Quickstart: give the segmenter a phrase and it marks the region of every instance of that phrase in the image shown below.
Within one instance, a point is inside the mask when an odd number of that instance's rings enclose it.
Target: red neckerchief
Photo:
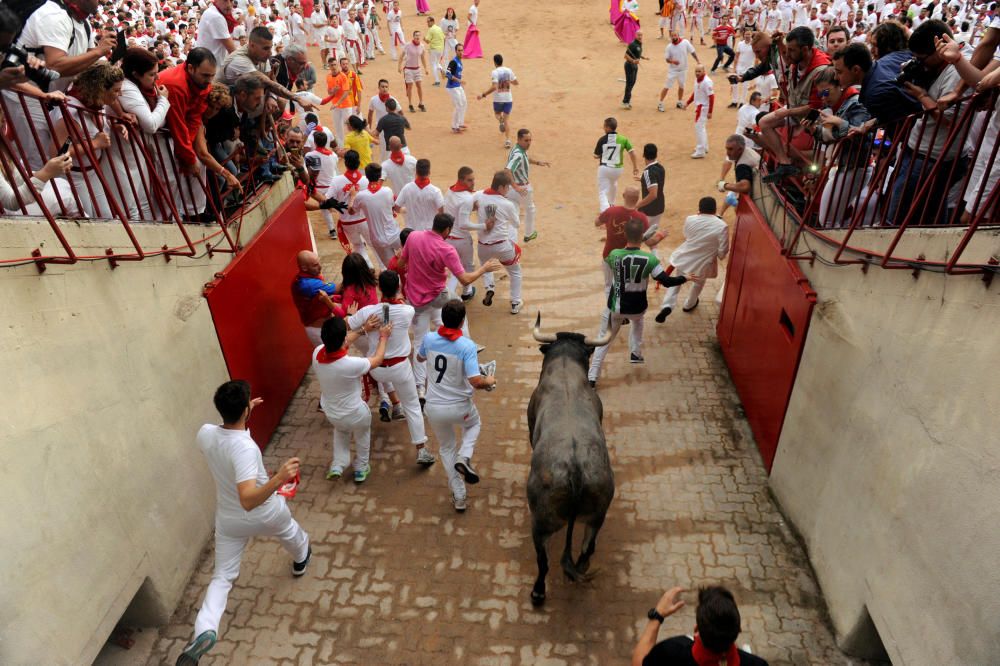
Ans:
[[[473,191],[468,187],[462,181],[458,181],[453,185],[449,189],[454,192],[468,192]]]
[[[379,100],[384,104],[386,102],[391,98],[391,94],[387,93],[384,94],[380,93],[378,95]]]
[[[438,334],[444,338],[450,341],[454,341],[461,337],[462,333],[461,329],[451,328],[442,325],[437,330]]]
[[[378,192],[382,186],[381,180],[374,183],[370,182],[367,187],[368,191],[374,194]]]
[[[317,362],[324,364],[330,364],[342,358],[347,355],[347,350],[343,349],[330,353],[324,348],[319,351],[316,357]]]
[[[79,22],[85,22],[89,14],[73,2],[67,2],[65,5],[71,15]]]
[[[420,189],[422,189],[429,185],[430,185],[430,179],[423,177],[416,177],[414,181],[415,185]]]
[[[726,666],[740,666],[740,656],[734,642],[725,654],[718,654],[710,651],[705,647],[701,641],[700,636],[696,634],[694,640],[691,650],[692,657],[699,666],[718,666],[724,662]]]
[[[491,188],[487,188],[483,190],[483,194],[489,195],[493,195],[502,196],[499,192],[496,191]]]
[[[333,154],[331,150],[329,148],[323,147],[321,148],[316,148],[316,152],[320,153],[320,154],[328,156]]]
[[[142,88],[136,84],[151,110],[153,110],[157,107],[159,99],[159,95],[155,87],[150,92]]]
[[[405,161],[405,154],[401,151],[395,151],[390,153],[390,158],[392,162],[398,165],[403,165]]]
[[[343,175],[349,180],[349,184],[344,186],[343,192],[348,192],[353,189],[355,192],[358,188],[358,184],[363,174],[358,170],[346,170]]]
[[[393,304],[403,304],[404,300],[401,298],[388,299],[383,297],[380,302],[384,303]]]

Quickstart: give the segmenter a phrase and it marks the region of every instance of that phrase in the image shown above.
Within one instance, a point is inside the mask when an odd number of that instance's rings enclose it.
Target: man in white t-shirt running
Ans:
[[[438,330],[427,334],[417,352],[417,361],[427,362],[428,378],[425,409],[428,421],[438,441],[440,455],[445,468],[455,510],[463,513],[467,507],[466,483],[477,484],[480,479],[471,462],[481,425],[480,417],[472,398],[474,389],[490,390],[496,384],[494,376],[484,376],[477,359],[477,344],[463,335],[462,327],[465,316],[465,306],[461,300],[453,299],[444,304],[441,314],[442,325]],[[456,437],[456,428],[461,428],[461,444]]]
[[[503,66],[503,58],[501,54],[496,54],[492,57],[496,68],[491,72],[491,87],[476,97],[478,101],[493,93],[493,110],[499,125],[499,131],[505,135],[505,148],[511,148],[509,117],[512,111],[513,100],[511,86],[519,85],[516,76],[510,68]]]
[[[239,573],[242,554],[252,536],[276,537],[293,558],[292,574],[297,577],[304,574],[311,555],[309,536],[292,517],[284,498],[276,493],[283,485],[298,477],[300,461],[295,457],[285,461],[276,474],[269,478],[263,464],[260,449],[247,430],[247,422],[253,408],[261,403],[261,398],[251,399],[250,385],[246,381],[236,380],[224,383],[216,391],[213,401],[223,420],[222,426],[206,424],[198,432],[197,443],[205,458],[216,485],[215,550],[215,569],[194,624],[194,637],[176,661],[177,666],[193,666],[216,642],[221,618],[225,611],[229,592]]]
[[[428,159],[422,158],[416,161],[415,170],[415,178],[412,182],[405,184],[396,196],[394,212],[404,212],[407,227],[416,230],[426,230],[432,228],[434,217],[439,213],[443,212],[444,199],[441,190],[430,182],[431,163]]]
[[[699,65],[700,61],[693,46],[688,40],[681,38],[677,31],[671,29],[670,34],[671,43],[665,48],[665,59],[668,64],[668,71],[666,80],[659,97],[658,111],[664,112],[664,101],[672,85],[676,83],[678,87],[677,108],[683,108],[684,87],[687,73],[688,61],[689,56],[693,57]]]
[[[463,166],[458,169],[456,182],[449,189],[445,197],[444,212],[452,216],[454,220],[454,225],[446,240],[457,252],[466,272],[470,273],[474,270],[475,258],[473,239],[469,226],[475,192],[475,175],[471,167]],[[460,298],[464,301],[472,300],[477,290],[473,284],[463,285]],[[448,281],[448,290],[453,293],[457,293],[459,282],[456,276],[451,276]]]
[[[521,299],[522,275],[520,263],[521,248],[511,239],[516,237],[516,230],[520,225],[518,208],[507,196],[512,182],[506,171],[498,171],[494,176],[490,187],[476,193],[473,198],[473,209],[477,211],[479,223],[466,225],[478,231],[478,255],[481,263],[495,258],[505,268],[510,279],[510,311],[513,316],[522,311],[523,303]],[[483,304],[491,307],[495,291],[495,283],[492,270],[484,274],[486,291]]]
[[[334,428],[332,461],[326,479],[339,479],[350,462],[350,442],[353,437],[355,444],[354,483],[363,483],[370,474],[370,445],[371,411],[362,398],[362,378],[373,368],[379,367],[384,362],[387,341],[392,331],[392,322],[384,326],[379,317],[374,315],[364,322],[361,329],[349,331],[345,319],[335,316],[324,322],[321,334],[323,343],[314,350],[312,356],[312,368],[319,382],[321,391],[320,407]],[[347,355],[348,347],[361,335],[372,330],[379,330],[379,342],[372,356],[364,359]]]
[[[381,270],[385,270],[395,254],[401,247],[399,236],[399,228],[394,215],[394,195],[392,189],[383,185],[381,167],[376,161],[365,166],[365,177],[368,183],[366,187],[358,191],[353,200],[352,206],[355,211],[365,216],[372,246],[379,260]]]

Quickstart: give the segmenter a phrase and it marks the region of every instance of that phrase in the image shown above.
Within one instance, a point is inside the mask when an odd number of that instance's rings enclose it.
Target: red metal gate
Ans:
[[[742,197],[738,207],[723,303],[717,327],[717,334],[728,366],[767,469],[771,469],[816,298],[807,280],[795,264],[783,255],[780,244],[758,210],[747,197]]]

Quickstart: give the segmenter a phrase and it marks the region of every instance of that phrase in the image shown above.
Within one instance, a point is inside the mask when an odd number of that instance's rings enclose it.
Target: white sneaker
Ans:
[[[416,461],[418,465],[428,467],[436,462],[436,457],[427,450],[426,446],[419,449],[417,455]]]
[[[662,113],[663,112],[665,112],[665,108],[663,103],[662,102],[657,105],[657,110]]]
[[[510,311],[512,315],[516,315],[522,310],[523,306],[523,302],[517,301],[519,302],[512,302],[511,305]]]
[[[697,152],[692,153],[690,157],[693,159],[700,159],[704,158],[706,154],[705,153],[696,151]]]
[[[467,502],[466,497],[453,496],[453,505],[456,512],[461,513],[465,512],[467,508]]]

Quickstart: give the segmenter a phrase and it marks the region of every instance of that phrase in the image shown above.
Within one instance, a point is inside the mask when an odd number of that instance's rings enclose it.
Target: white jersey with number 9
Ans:
[[[427,379],[426,400],[431,403],[442,404],[461,402],[472,398],[473,388],[467,378],[480,375],[476,344],[464,336],[452,341],[445,338],[438,333],[432,332],[424,337],[418,356],[426,359],[426,375]]]

